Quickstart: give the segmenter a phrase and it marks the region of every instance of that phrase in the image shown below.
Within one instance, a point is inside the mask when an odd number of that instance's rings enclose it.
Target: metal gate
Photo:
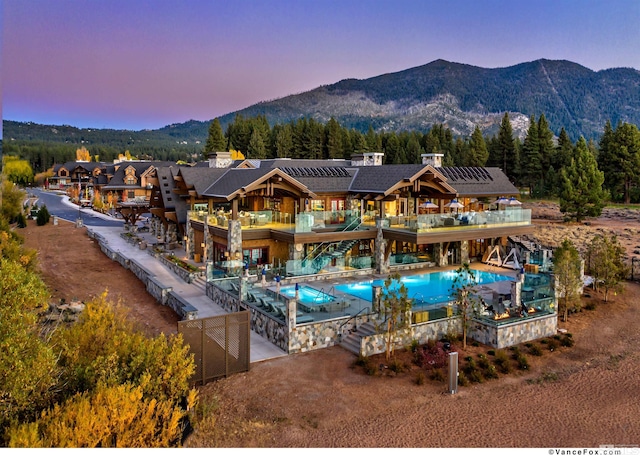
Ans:
[[[189,344],[190,352],[194,355],[196,370],[191,380],[193,384],[203,385],[210,381],[236,373],[248,371],[250,362],[250,314],[248,310],[235,313],[199,319],[182,321],[178,322],[178,332],[182,334],[185,343]]]

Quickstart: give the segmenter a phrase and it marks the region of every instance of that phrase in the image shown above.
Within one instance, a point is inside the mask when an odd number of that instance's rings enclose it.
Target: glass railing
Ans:
[[[360,214],[359,210],[343,210],[341,211],[310,211],[298,213],[295,219],[295,233],[310,232],[316,229],[335,228],[336,232],[348,228],[355,229],[359,223],[359,218]]]
[[[189,220],[199,221],[204,222],[207,218],[207,213],[204,211],[187,211],[187,215]]]
[[[408,253],[399,253],[391,255],[389,262],[390,266],[405,264],[420,263],[429,263],[433,261],[433,257],[427,254],[419,252],[412,252]]]
[[[404,225],[407,229],[418,232],[429,232],[435,230],[441,230],[477,228],[516,225],[526,225],[531,224],[531,209],[511,209],[509,210],[474,212],[461,212],[457,214],[425,214],[414,217],[406,217],[404,221]]]
[[[313,259],[295,260],[287,260],[285,272],[287,276],[297,276],[312,275],[322,273],[338,272],[357,269],[369,269],[374,267],[374,260],[373,256],[351,256],[347,257],[333,258],[329,255],[322,254]]]

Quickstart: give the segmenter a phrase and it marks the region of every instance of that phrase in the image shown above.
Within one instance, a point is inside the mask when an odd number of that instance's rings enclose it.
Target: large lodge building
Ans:
[[[437,266],[460,264],[482,258],[492,247],[510,235],[529,233],[532,228],[529,210],[521,209],[518,202],[511,206],[519,192],[499,168],[441,167],[441,154],[424,154],[422,164],[382,165],[382,153],[367,153],[355,156],[350,160],[309,160],[281,159],[232,161],[227,151],[210,154],[208,166],[180,167],[159,167],[149,180],[153,185],[150,203],[155,225],[151,228],[168,241],[185,241],[189,257],[208,262],[222,272],[237,261],[252,270],[265,266],[283,269],[283,275],[304,275],[335,270],[373,268],[379,273],[387,273],[393,265],[425,263]]]

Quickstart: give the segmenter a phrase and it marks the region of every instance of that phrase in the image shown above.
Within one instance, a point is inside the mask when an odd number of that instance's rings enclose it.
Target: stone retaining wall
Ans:
[[[425,344],[430,340],[439,340],[446,336],[449,332],[462,333],[461,322],[458,317],[450,317],[412,325],[408,328],[401,329],[396,332],[394,340],[395,348],[398,349],[409,346],[415,340],[421,345]],[[385,353],[387,344],[385,333],[363,337],[361,341],[361,353],[365,356],[370,356],[376,354]]]
[[[477,327],[472,334],[473,339],[481,343],[500,349],[526,342],[552,336],[557,333],[557,314],[550,314],[525,320],[517,321],[513,323],[501,325],[494,325],[490,323],[480,322],[476,322]]]
[[[167,301],[166,305],[174,310],[184,320],[190,320],[197,319],[197,309],[186,301],[178,294],[173,290],[167,293]]]
[[[370,315],[363,315],[351,319],[351,317],[342,317],[334,319],[300,325],[295,326],[290,335],[288,343],[288,353],[295,353],[304,352],[331,347],[340,343],[342,333],[350,330],[357,326],[367,323],[370,319]]]
[[[136,276],[146,287],[148,293],[156,299],[160,304],[168,306],[172,308],[181,319],[188,320],[197,318],[197,309],[175,293],[173,291],[172,287],[164,285],[153,273],[149,271],[142,265],[134,260],[130,260],[119,251],[115,251],[109,246],[107,241],[100,235],[88,229],[87,232],[89,237],[95,240],[99,243],[101,251],[108,257],[114,261],[116,261],[123,267],[132,271]]]
[[[193,282],[200,273],[192,273],[177,265],[168,259],[163,255],[157,257],[163,264],[169,268],[179,277],[184,281],[189,284]]]

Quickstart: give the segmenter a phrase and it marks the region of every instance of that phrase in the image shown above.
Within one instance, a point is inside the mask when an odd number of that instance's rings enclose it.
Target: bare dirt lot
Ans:
[[[444,383],[427,380],[423,385],[417,385],[415,368],[395,376],[385,369],[382,375],[367,375],[354,364],[355,356],[338,347],[253,364],[249,372],[218,381],[200,388],[202,415],[186,445],[190,447],[407,447],[595,447],[606,444],[640,445],[640,370],[638,366],[640,359],[640,284],[627,282],[625,293],[604,304],[596,294],[584,301],[596,303],[595,309],[572,314],[568,322],[558,324],[574,335],[575,347],[562,347],[538,357],[529,356],[530,368],[478,384],[461,387],[457,395],[446,394]],[[131,317],[143,323],[150,333],[175,332],[177,319],[170,310],[155,303],[132,273],[105,257],[82,229],[76,229],[70,224],[40,227],[31,224],[22,231],[28,246],[38,249],[44,277],[56,299],[76,297],[84,301],[108,288],[111,297],[122,297],[132,310]],[[562,225],[556,207],[536,207],[536,238],[544,245],[558,245],[565,235],[588,241],[597,230],[620,233],[630,256],[640,245],[640,211],[624,211],[589,221],[589,225]],[[482,346],[470,350],[487,350]]]
[[[35,221],[29,219],[27,228],[17,230],[24,238],[26,247],[36,249],[42,278],[48,286],[51,293],[51,302],[59,303],[62,298],[68,302],[73,299],[87,302],[107,290],[109,299],[114,302],[121,300],[129,310],[130,318],[137,322],[150,335],[176,333],[179,318],[172,309],[159,305],[152,296],[148,294],[145,287],[131,271],[125,269],[102,253],[98,245],[87,236],[86,228],[76,228],[73,223],[60,220],[57,226],[51,223],[45,226],[37,226]]]

